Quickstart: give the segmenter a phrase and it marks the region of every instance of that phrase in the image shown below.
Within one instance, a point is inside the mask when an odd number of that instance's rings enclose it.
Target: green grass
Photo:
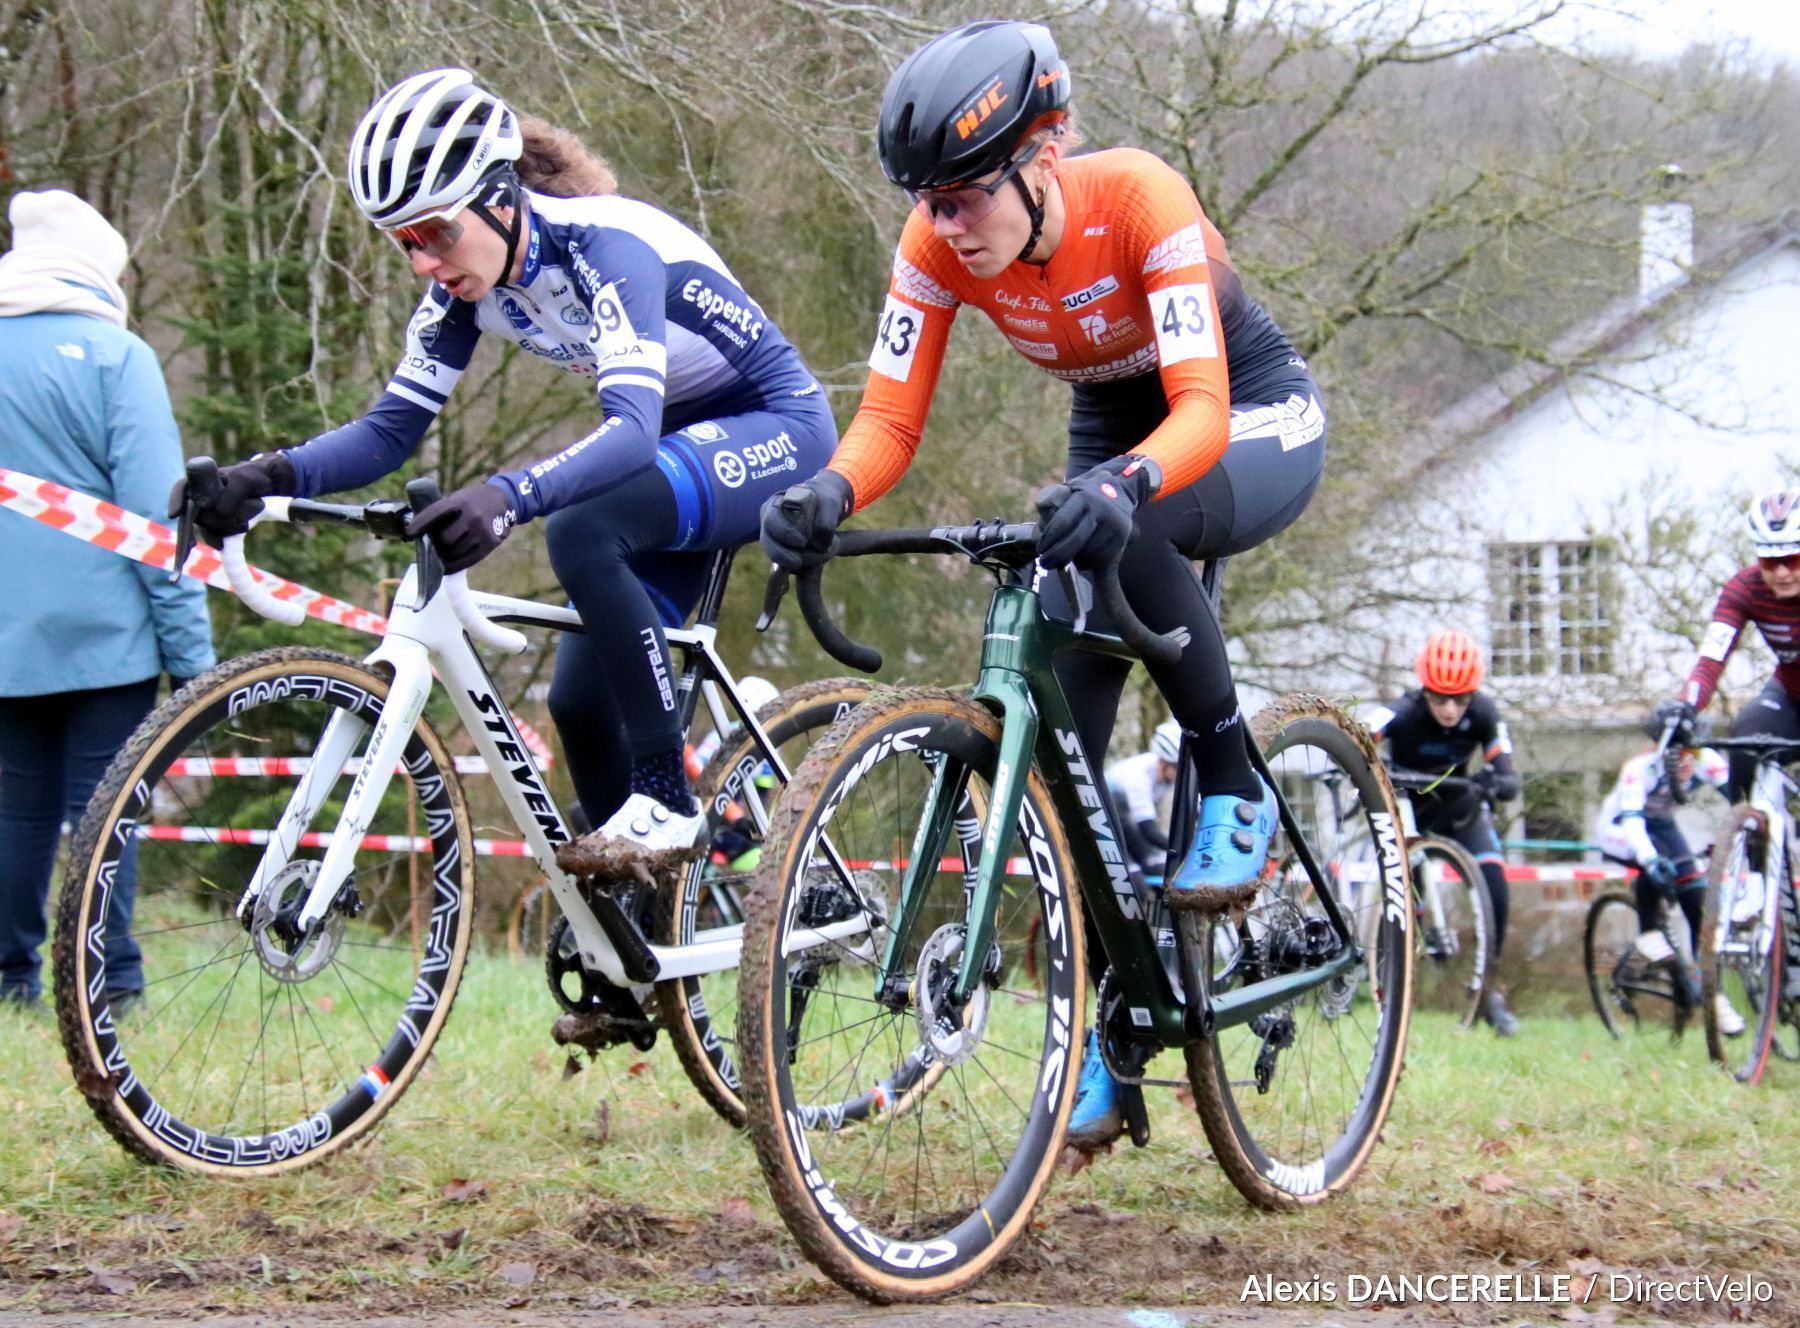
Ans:
[[[369,1143],[326,1165],[272,1182],[226,1183],[146,1167],[127,1157],[99,1127],[72,1085],[51,1018],[0,1012],[0,1302],[58,1308],[120,1306],[102,1277],[129,1281],[140,1304],[246,1306],[278,1297],[378,1307],[432,1301],[566,1301],[835,1298],[799,1256],[772,1213],[750,1147],[698,1102],[671,1054],[617,1049],[571,1079],[547,1034],[553,1010],[534,965],[476,957],[433,1063]],[[1698,1028],[1677,1046],[1660,1037],[1615,1045],[1593,1017],[1529,1020],[1515,1041],[1456,1032],[1444,1017],[1418,1016],[1397,1105],[1372,1164],[1352,1193],[1320,1209],[1275,1217],[1250,1210],[1211,1164],[1196,1120],[1170,1090],[1153,1090],[1151,1147],[1124,1148],[1056,1187],[1029,1242],[995,1274],[991,1289],[1006,1297],[1236,1302],[1246,1271],[1297,1277],[1353,1271],[1565,1271],[1570,1261],[1594,1259],[1616,1268],[1755,1271],[1792,1290],[1799,1238],[1800,1067],[1773,1064],[1760,1089],[1742,1090],[1708,1064]],[[461,1202],[446,1194],[454,1180],[483,1186]],[[1179,1057],[1164,1055],[1150,1073],[1178,1075]],[[594,1117],[602,1101],[609,1117],[602,1141]]]

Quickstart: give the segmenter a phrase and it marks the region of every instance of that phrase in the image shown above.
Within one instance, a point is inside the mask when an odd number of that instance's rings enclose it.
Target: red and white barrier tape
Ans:
[[[99,499],[16,470],[0,466],[0,505],[81,541],[166,572],[173,570],[177,543],[176,533],[166,526]],[[308,615],[326,622],[375,635],[386,630],[382,616],[256,568],[266,588],[278,599],[300,604]],[[182,572],[214,588],[229,592],[231,588],[217,551],[199,544],[190,554]]]
[[[171,528],[95,497],[0,465],[0,506],[82,541],[165,572],[174,570],[177,536]],[[335,625],[378,636],[386,631],[385,617],[258,568],[252,568],[263,585],[276,599],[300,604],[308,615]],[[227,594],[233,591],[217,551],[200,543],[191,552],[181,572]],[[542,768],[548,768],[553,759],[547,743],[537,731],[514,714],[513,718],[527,747]],[[475,758],[457,758],[460,773],[485,773],[486,767]]]
[[[138,838],[166,842],[263,846],[270,841],[271,831],[263,830],[155,825],[139,825]],[[430,849],[430,840],[423,836],[365,834],[361,842],[362,850],[380,852],[424,852]],[[474,842],[477,856],[526,857],[529,851],[523,841],[499,840],[477,838]],[[333,836],[330,832],[309,832],[301,836],[300,846],[310,848],[328,848]]]

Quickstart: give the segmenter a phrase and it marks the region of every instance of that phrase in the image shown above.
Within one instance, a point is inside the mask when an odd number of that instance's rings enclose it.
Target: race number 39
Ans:
[[[1157,332],[1159,359],[1163,365],[1197,358],[1217,358],[1220,354],[1209,283],[1196,283],[1168,287],[1150,294],[1151,309]]]
[[[878,326],[878,335],[868,363],[872,369],[902,383],[907,382],[922,328],[925,315],[923,311],[898,299],[890,294],[886,300]]]

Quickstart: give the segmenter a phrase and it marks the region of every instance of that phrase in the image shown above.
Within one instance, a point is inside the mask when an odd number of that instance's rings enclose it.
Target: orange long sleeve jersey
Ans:
[[[1107,382],[1158,372],[1171,409],[1167,418],[1131,451],[1158,462],[1164,495],[1187,487],[1217,462],[1229,443],[1231,401],[1265,401],[1260,385],[1292,378],[1298,355],[1264,310],[1243,291],[1221,238],[1183,177],[1153,155],[1136,149],[1115,149],[1067,159],[1056,173],[1066,207],[1063,237],[1047,265],[1016,262],[988,281],[971,276],[916,209],[908,218],[899,244],[861,404],[829,466],[850,480],[859,511],[889,490],[908,469],[921,439],[956,310],[965,303],[982,309],[1020,352],[1044,371],[1073,383]]]

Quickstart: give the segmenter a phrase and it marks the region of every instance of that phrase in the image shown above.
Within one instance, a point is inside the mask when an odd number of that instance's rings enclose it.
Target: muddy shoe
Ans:
[[[1065,1139],[1068,1146],[1088,1155],[1108,1147],[1123,1134],[1124,1126],[1119,1087],[1108,1070],[1100,1049],[1097,1031],[1090,1030],[1083,1059],[1076,1100],[1069,1119]]]
[[[1277,818],[1277,808],[1273,792],[1262,782],[1263,796],[1259,804],[1224,794],[1202,799],[1199,824],[1193,845],[1165,891],[1165,903],[1173,910],[1215,913],[1249,905],[1259,888]]]
[[[704,814],[679,815],[651,796],[635,792],[601,828],[560,846],[555,854],[558,865],[571,875],[602,880],[644,879],[679,867],[698,853],[698,840],[705,823]]]

